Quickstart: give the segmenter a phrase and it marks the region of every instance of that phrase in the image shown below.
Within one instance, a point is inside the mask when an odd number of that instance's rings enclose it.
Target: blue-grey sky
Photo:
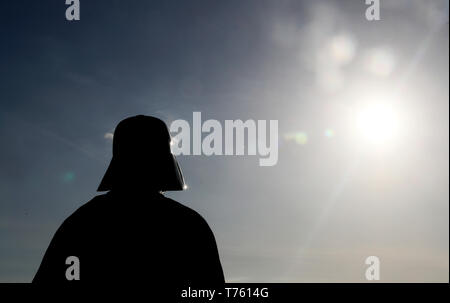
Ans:
[[[137,114],[155,115],[168,123],[176,119],[191,120],[193,111],[201,111],[203,119],[279,120],[279,161],[274,167],[260,167],[255,156],[178,156],[190,190],[167,194],[202,214],[215,233],[227,282],[365,282],[365,258],[374,254],[381,259],[381,279],[385,282],[449,281],[449,49],[448,0],[381,0],[381,20],[368,22],[365,17],[366,6],[363,0],[331,1],[269,0],[251,1],[81,1],[81,21],[65,21],[65,0],[38,1],[8,0],[0,4],[0,250],[0,282],[31,281],[55,230],[66,217],[96,194],[96,188],[111,158],[111,140],[105,137],[122,118]],[[378,104],[388,104],[395,113],[392,120],[372,114]]]

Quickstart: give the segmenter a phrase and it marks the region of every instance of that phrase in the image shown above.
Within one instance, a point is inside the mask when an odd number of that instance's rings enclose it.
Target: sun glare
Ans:
[[[363,139],[369,143],[378,145],[385,144],[394,140],[398,133],[398,117],[392,106],[384,104],[372,104],[360,110],[360,111],[357,117],[357,125]]]

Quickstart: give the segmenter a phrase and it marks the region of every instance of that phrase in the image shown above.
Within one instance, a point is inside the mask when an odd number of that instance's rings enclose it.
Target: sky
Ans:
[[[368,21],[365,16],[367,6],[363,0],[328,1],[270,0],[250,1],[127,1],[109,0],[81,1],[81,20],[69,22],[65,19],[65,0],[37,1],[12,0],[0,3],[0,282],[30,282],[54,233],[66,217],[97,194],[96,189],[111,158],[111,134],[119,121],[128,116],[143,114],[159,117],[168,124],[177,119],[192,121],[192,112],[200,111],[204,120],[279,120],[279,163],[269,167],[258,166],[258,156],[177,156],[190,189],[166,194],[199,212],[208,222],[215,234],[227,282],[365,282],[366,257],[378,256],[381,266],[381,282],[449,282],[449,47],[448,0],[381,0],[380,21]]]

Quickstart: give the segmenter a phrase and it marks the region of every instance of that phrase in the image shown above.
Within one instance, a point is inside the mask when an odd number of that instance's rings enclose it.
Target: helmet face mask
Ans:
[[[170,146],[171,138],[167,127],[163,121],[154,117],[139,115],[122,120],[115,129],[113,140],[113,156],[108,168],[98,188],[98,191],[106,191],[121,188],[158,191],[179,191],[185,189],[184,177],[175,156],[171,153]]]

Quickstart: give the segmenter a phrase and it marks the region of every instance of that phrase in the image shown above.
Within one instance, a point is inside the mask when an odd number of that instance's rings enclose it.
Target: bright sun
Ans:
[[[393,140],[397,136],[399,123],[397,114],[391,106],[384,104],[372,104],[360,110],[360,111],[357,117],[357,125],[363,139],[369,143],[378,145],[387,143]]]

